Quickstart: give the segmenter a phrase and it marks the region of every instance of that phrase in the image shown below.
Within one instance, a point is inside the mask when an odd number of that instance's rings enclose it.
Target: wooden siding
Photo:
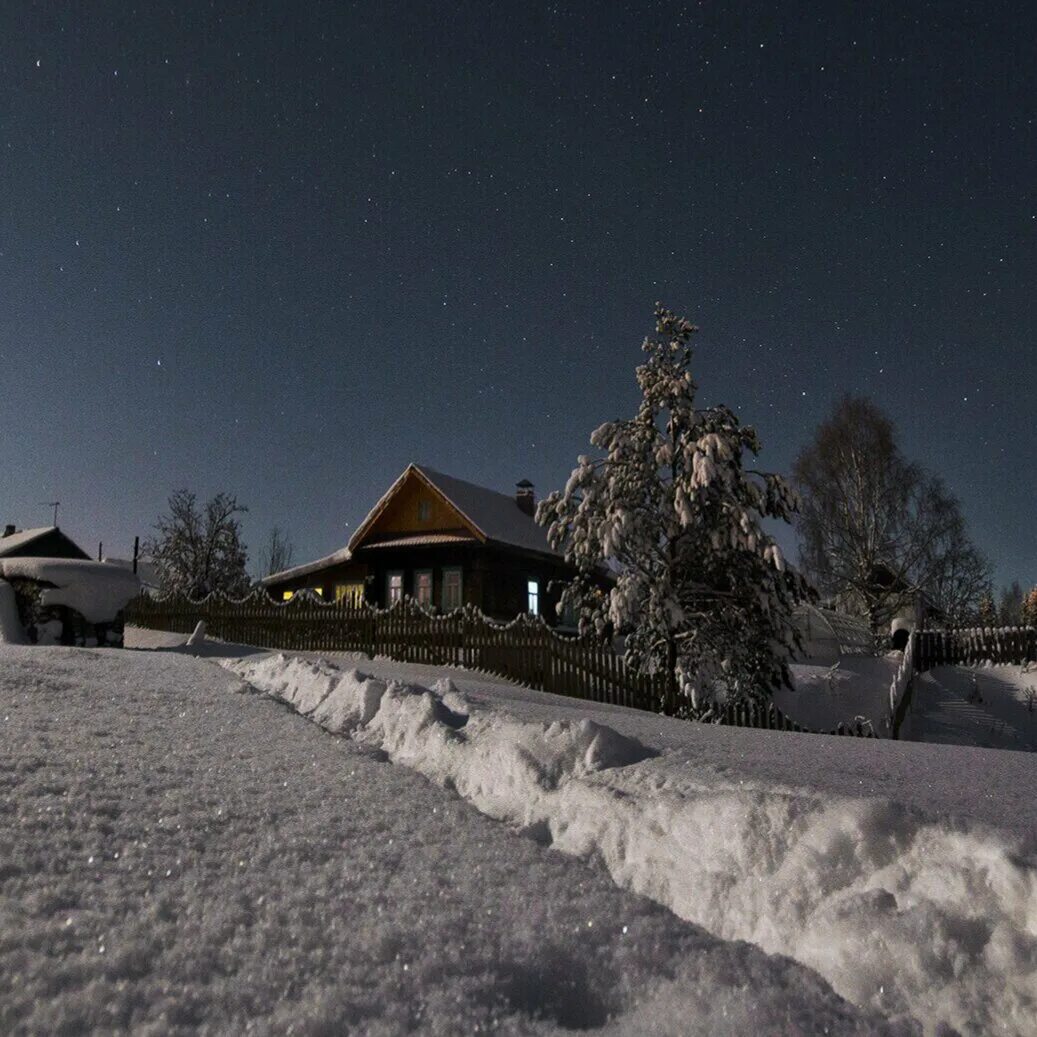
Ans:
[[[361,539],[352,549],[357,550],[366,544],[395,535],[417,533],[462,532],[475,536],[477,532],[465,519],[458,510],[443,498],[438,492],[431,489],[412,471],[383,507]],[[423,501],[429,504],[429,518],[423,521],[419,516],[419,506]]]

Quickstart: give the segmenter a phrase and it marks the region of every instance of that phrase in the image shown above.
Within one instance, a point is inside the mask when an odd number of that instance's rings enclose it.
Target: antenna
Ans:
[[[40,502],[40,505],[54,508],[53,524],[56,528],[58,524],[57,520],[58,511],[61,501],[56,501],[52,502]]]

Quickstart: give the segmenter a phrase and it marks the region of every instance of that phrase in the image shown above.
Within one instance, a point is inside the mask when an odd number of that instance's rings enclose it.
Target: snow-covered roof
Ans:
[[[841,653],[869,653],[875,648],[870,627],[866,619],[829,608],[804,603],[796,607],[794,620],[806,642],[811,643],[831,642]]]
[[[545,529],[519,507],[513,495],[506,494],[439,472],[424,465],[411,464],[375,506],[358,528],[350,542],[351,548],[356,549],[374,518],[412,470],[451,504],[479,534],[489,541],[550,555],[558,554],[549,545]]]
[[[462,534],[444,533],[438,533],[426,534],[419,533],[404,535],[386,540],[381,540],[364,546],[368,549],[379,549],[399,547],[429,546],[441,544],[466,543],[478,542],[474,536]]]
[[[0,578],[7,580],[20,578],[53,585],[42,590],[40,602],[44,605],[63,605],[80,613],[90,623],[112,622],[121,609],[140,593],[140,586],[137,576],[126,570],[104,563],[75,559],[29,557],[0,558]]]
[[[347,546],[321,558],[268,575],[260,580],[261,586],[267,586],[290,579],[307,575],[312,572],[337,564],[349,561],[352,554]]]
[[[0,537],[0,557],[7,555],[13,551],[27,545],[45,535],[54,531],[57,527],[51,526],[19,531],[4,537]]]
[[[492,541],[548,554],[556,554],[548,544],[546,530],[520,508],[513,495],[501,493],[434,470],[422,465],[413,465]]]

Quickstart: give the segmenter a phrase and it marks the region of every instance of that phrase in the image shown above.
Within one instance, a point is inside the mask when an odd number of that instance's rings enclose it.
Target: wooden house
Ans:
[[[517,484],[515,496],[503,494],[412,463],[373,507],[345,547],[324,558],[271,575],[262,582],[276,600],[286,600],[304,588],[328,600],[347,600],[385,607],[407,597],[445,612],[470,603],[492,618],[506,620],[526,611],[543,615],[554,624],[559,591],[549,584],[570,579],[574,573],[548,544],[545,530],[534,521],[534,491],[528,480]]]
[[[0,538],[0,558],[11,558],[30,557],[89,560],[90,556],[56,526],[38,528],[18,531],[14,525],[6,525]]]

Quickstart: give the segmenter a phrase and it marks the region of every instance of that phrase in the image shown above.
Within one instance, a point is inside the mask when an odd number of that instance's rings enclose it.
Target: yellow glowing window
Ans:
[[[316,587],[312,588],[312,591],[319,596],[323,596],[323,589],[320,585]]]
[[[362,583],[355,583],[337,584],[335,587],[335,598],[336,602],[346,601],[350,604],[357,605],[362,604],[364,587]]]
[[[282,595],[282,600],[287,601],[291,600],[295,592],[290,590],[285,590]]]

